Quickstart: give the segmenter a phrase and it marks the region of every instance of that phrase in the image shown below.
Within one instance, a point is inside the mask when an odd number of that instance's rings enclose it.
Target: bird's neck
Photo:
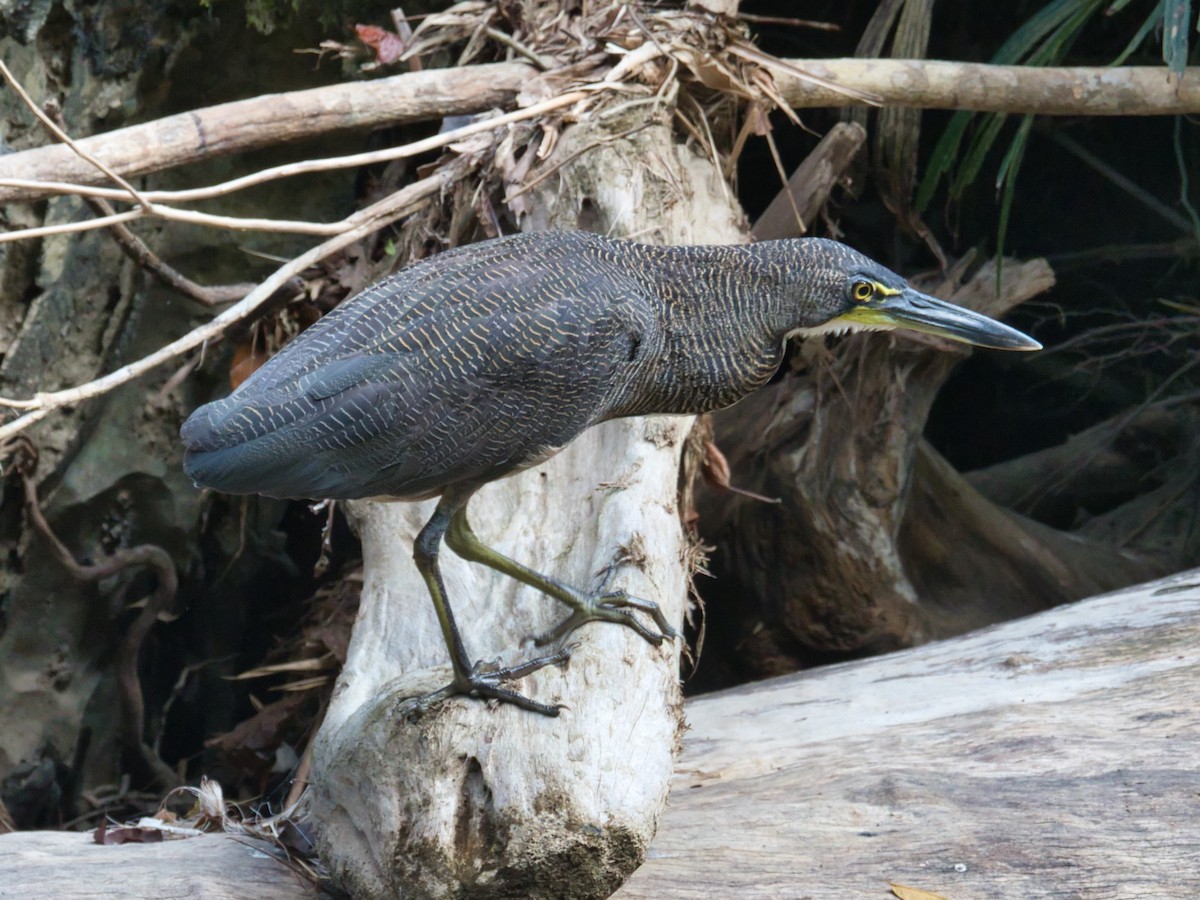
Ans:
[[[644,374],[649,389],[641,393],[647,407],[636,411],[660,413],[699,413],[729,406],[766,384],[782,364],[785,337],[795,324],[789,320],[778,267],[751,245],[677,248],[649,248],[644,267],[647,288],[658,298],[663,349],[653,367]]]

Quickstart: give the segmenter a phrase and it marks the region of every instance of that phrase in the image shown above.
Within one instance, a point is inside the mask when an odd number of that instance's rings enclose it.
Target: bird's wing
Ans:
[[[488,480],[527,463],[548,448],[563,445],[599,417],[622,375],[621,365],[649,320],[648,300],[607,273],[592,273],[563,282],[560,267],[508,267],[512,271],[483,268],[467,278],[457,268],[440,280],[426,272],[380,283],[312,327],[252,376],[230,397],[199,409],[180,431],[189,450],[184,466],[197,481],[229,492],[298,497],[416,496],[458,480]]]

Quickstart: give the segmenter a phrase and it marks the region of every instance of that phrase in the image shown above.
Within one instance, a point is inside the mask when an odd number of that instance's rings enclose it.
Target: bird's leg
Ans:
[[[584,592],[534,570],[507,557],[483,543],[474,532],[469,523],[465,503],[454,510],[445,534],[446,542],[455,553],[467,560],[480,563],[539,590],[571,607],[572,614],[550,632],[537,638],[537,643],[543,645],[559,641],[584,624],[591,621],[610,621],[625,625],[653,644],[658,645],[666,638],[678,637],[678,633],[667,621],[658,604],[628,595],[624,590]],[[658,631],[651,630],[629,610],[640,610],[652,619]]]
[[[462,693],[511,703],[525,709],[551,716],[559,715],[559,706],[539,703],[502,685],[506,681],[522,677],[549,664],[565,662],[569,656],[569,647],[563,647],[553,653],[507,668],[493,668],[471,663],[448,601],[438,561],[440,546],[454,515],[464,508],[471,492],[446,490],[431,517],[414,541],[414,560],[427,585],[451,660],[453,671],[453,680],[450,685],[423,699],[425,703]]]

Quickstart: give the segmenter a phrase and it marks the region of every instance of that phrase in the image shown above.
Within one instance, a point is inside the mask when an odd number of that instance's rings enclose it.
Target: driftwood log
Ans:
[[[688,724],[669,802],[647,862],[617,894],[617,898],[889,897],[888,881],[937,892],[954,900],[1024,900],[1031,897],[1190,897],[1200,891],[1194,824],[1199,783],[1193,751],[1200,726],[1200,569],[1071,605],[945,642],[779,678],[692,700],[686,706]],[[150,899],[174,894],[215,898],[316,896],[291,870],[229,838],[211,836],[155,845],[96,846],[84,835],[58,833],[0,835],[0,896],[15,898],[117,896]]]
[[[681,720],[677,645],[652,646],[628,629],[604,624],[584,627],[566,671],[551,667],[524,679],[519,688],[539,701],[566,705],[557,720],[463,698],[445,702],[418,716],[410,714],[406,698],[447,682],[446,652],[424,583],[411,560],[412,540],[433,509],[427,504],[356,505],[366,573],[362,604],[345,668],[314,749],[309,809],[317,826],[322,857],[337,880],[360,896],[443,896],[463,891],[534,897],[602,897],[616,888],[644,857],[668,791]],[[548,464],[486,487],[471,503],[472,520],[482,539],[504,553],[568,583],[592,587],[611,574],[610,586],[659,603],[676,627],[682,624],[690,555],[679,513],[679,461],[689,417],[613,421],[586,434]],[[646,127],[627,140],[609,139],[611,125],[581,124],[565,131],[555,153],[568,164],[530,199],[534,227],[574,228],[583,216],[599,232],[681,243],[730,243],[743,239],[740,217],[707,160],[674,142],[665,126]],[[565,616],[553,600],[446,552],[442,557],[449,594],[474,657],[514,662],[536,652],[529,640]]]
[[[355,129],[393,125],[457,113],[463,114],[512,105],[520,91],[540,77],[536,68],[516,62],[402,74],[383,79],[270,95],[189,112],[85,138],[78,144],[123,175],[144,173],[278,143]],[[1048,115],[1172,115],[1200,113],[1200,68],[1187,68],[1177,85],[1167,80],[1165,67],[1116,67],[1090,68],[1010,66],[925,60],[861,59],[786,60],[786,64],[848,87],[872,93],[886,106],[1026,113]],[[0,179],[36,179],[91,184],[107,183],[103,174],[62,146],[52,145],[0,156]],[[825,86],[797,78],[784,68],[772,70],[784,98],[794,108],[861,106],[861,102]],[[36,199],[52,192],[28,186],[1,186],[0,203]]]
[[[789,676],[699,699],[688,706],[689,732],[661,829],[648,862],[617,895],[622,900],[666,897],[835,898],[888,896],[888,881],[922,889],[958,900],[1113,897],[1192,897],[1200,890],[1195,821],[1200,782],[1194,754],[1200,723],[1200,569],[902,653]]]
[[[52,897],[67,900],[91,900],[98,897],[146,898],[185,897],[209,900],[303,900],[326,897],[298,867],[294,869],[275,858],[272,846],[243,835],[207,835],[158,843],[96,844],[89,834],[58,832],[18,832],[0,836],[0,896],[9,900],[35,900]]]

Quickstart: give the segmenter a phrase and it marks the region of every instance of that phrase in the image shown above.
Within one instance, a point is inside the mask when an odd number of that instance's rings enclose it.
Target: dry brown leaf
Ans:
[[[399,35],[377,26],[360,24],[355,26],[357,36],[362,42],[375,51],[378,62],[384,65],[392,64],[399,59],[405,50],[405,43]]]
[[[900,900],[949,900],[946,897],[940,894],[921,889],[897,884],[892,882],[888,882],[893,894]]]
[[[719,58],[706,52],[699,52],[689,47],[674,47],[674,56],[689,69],[695,78],[706,87],[718,92],[729,93],[744,97],[749,97],[733,71]]]
[[[302,694],[287,694],[283,699],[264,706],[250,718],[240,723],[231,731],[209,739],[205,743],[206,747],[215,748],[226,758],[227,764],[237,768],[245,777],[258,778],[270,770],[274,763],[276,751],[284,740],[284,732],[292,722],[305,698]],[[221,810],[223,803],[218,802],[207,805]],[[203,798],[197,793],[198,800]]]
[[[107,821],[102,821],[100,825],[93,833],[93,839],[95,843],[105,845],[118,845],[128,843],[153,843],[162,842],[164,838],[164,832],[158,829],[135,826],[109,826]]]
[[[701,474],[705,482],[715,489],[722,490],[741,495],[769,504],[777,504],[781,502],[779,498],[770,498],[754,492],[734,486],[730,481],[731,471],[727,459],[713,441],[704,441],[704,456],[701,467]]]
[[[335,673],[331,672],[325,675],[296,680],[271,688],[276,691],[300,693],[323,687],[332,682]]]
[[[329,667],[328,661],[322,657],[308,657],[276,663],[267,664],[230,676],[224,676],[226,680],[234,681],[260,678],[287,672],[306,671],[319,671]]]
[[[769,111],[762,103],[751,103],[746,110],[746,118],[747,126],[755,135],[764,136],[772,132],[773,128],[770,121]]]
[[[236,345],[229,372],[230,388],[235,389],[267,361],[267,355],[256,348],[254,342]]]
[[[710,485],[722,489],[729,489],[731,472],[727,459],[714,441],[704,441],[703,476]]]

